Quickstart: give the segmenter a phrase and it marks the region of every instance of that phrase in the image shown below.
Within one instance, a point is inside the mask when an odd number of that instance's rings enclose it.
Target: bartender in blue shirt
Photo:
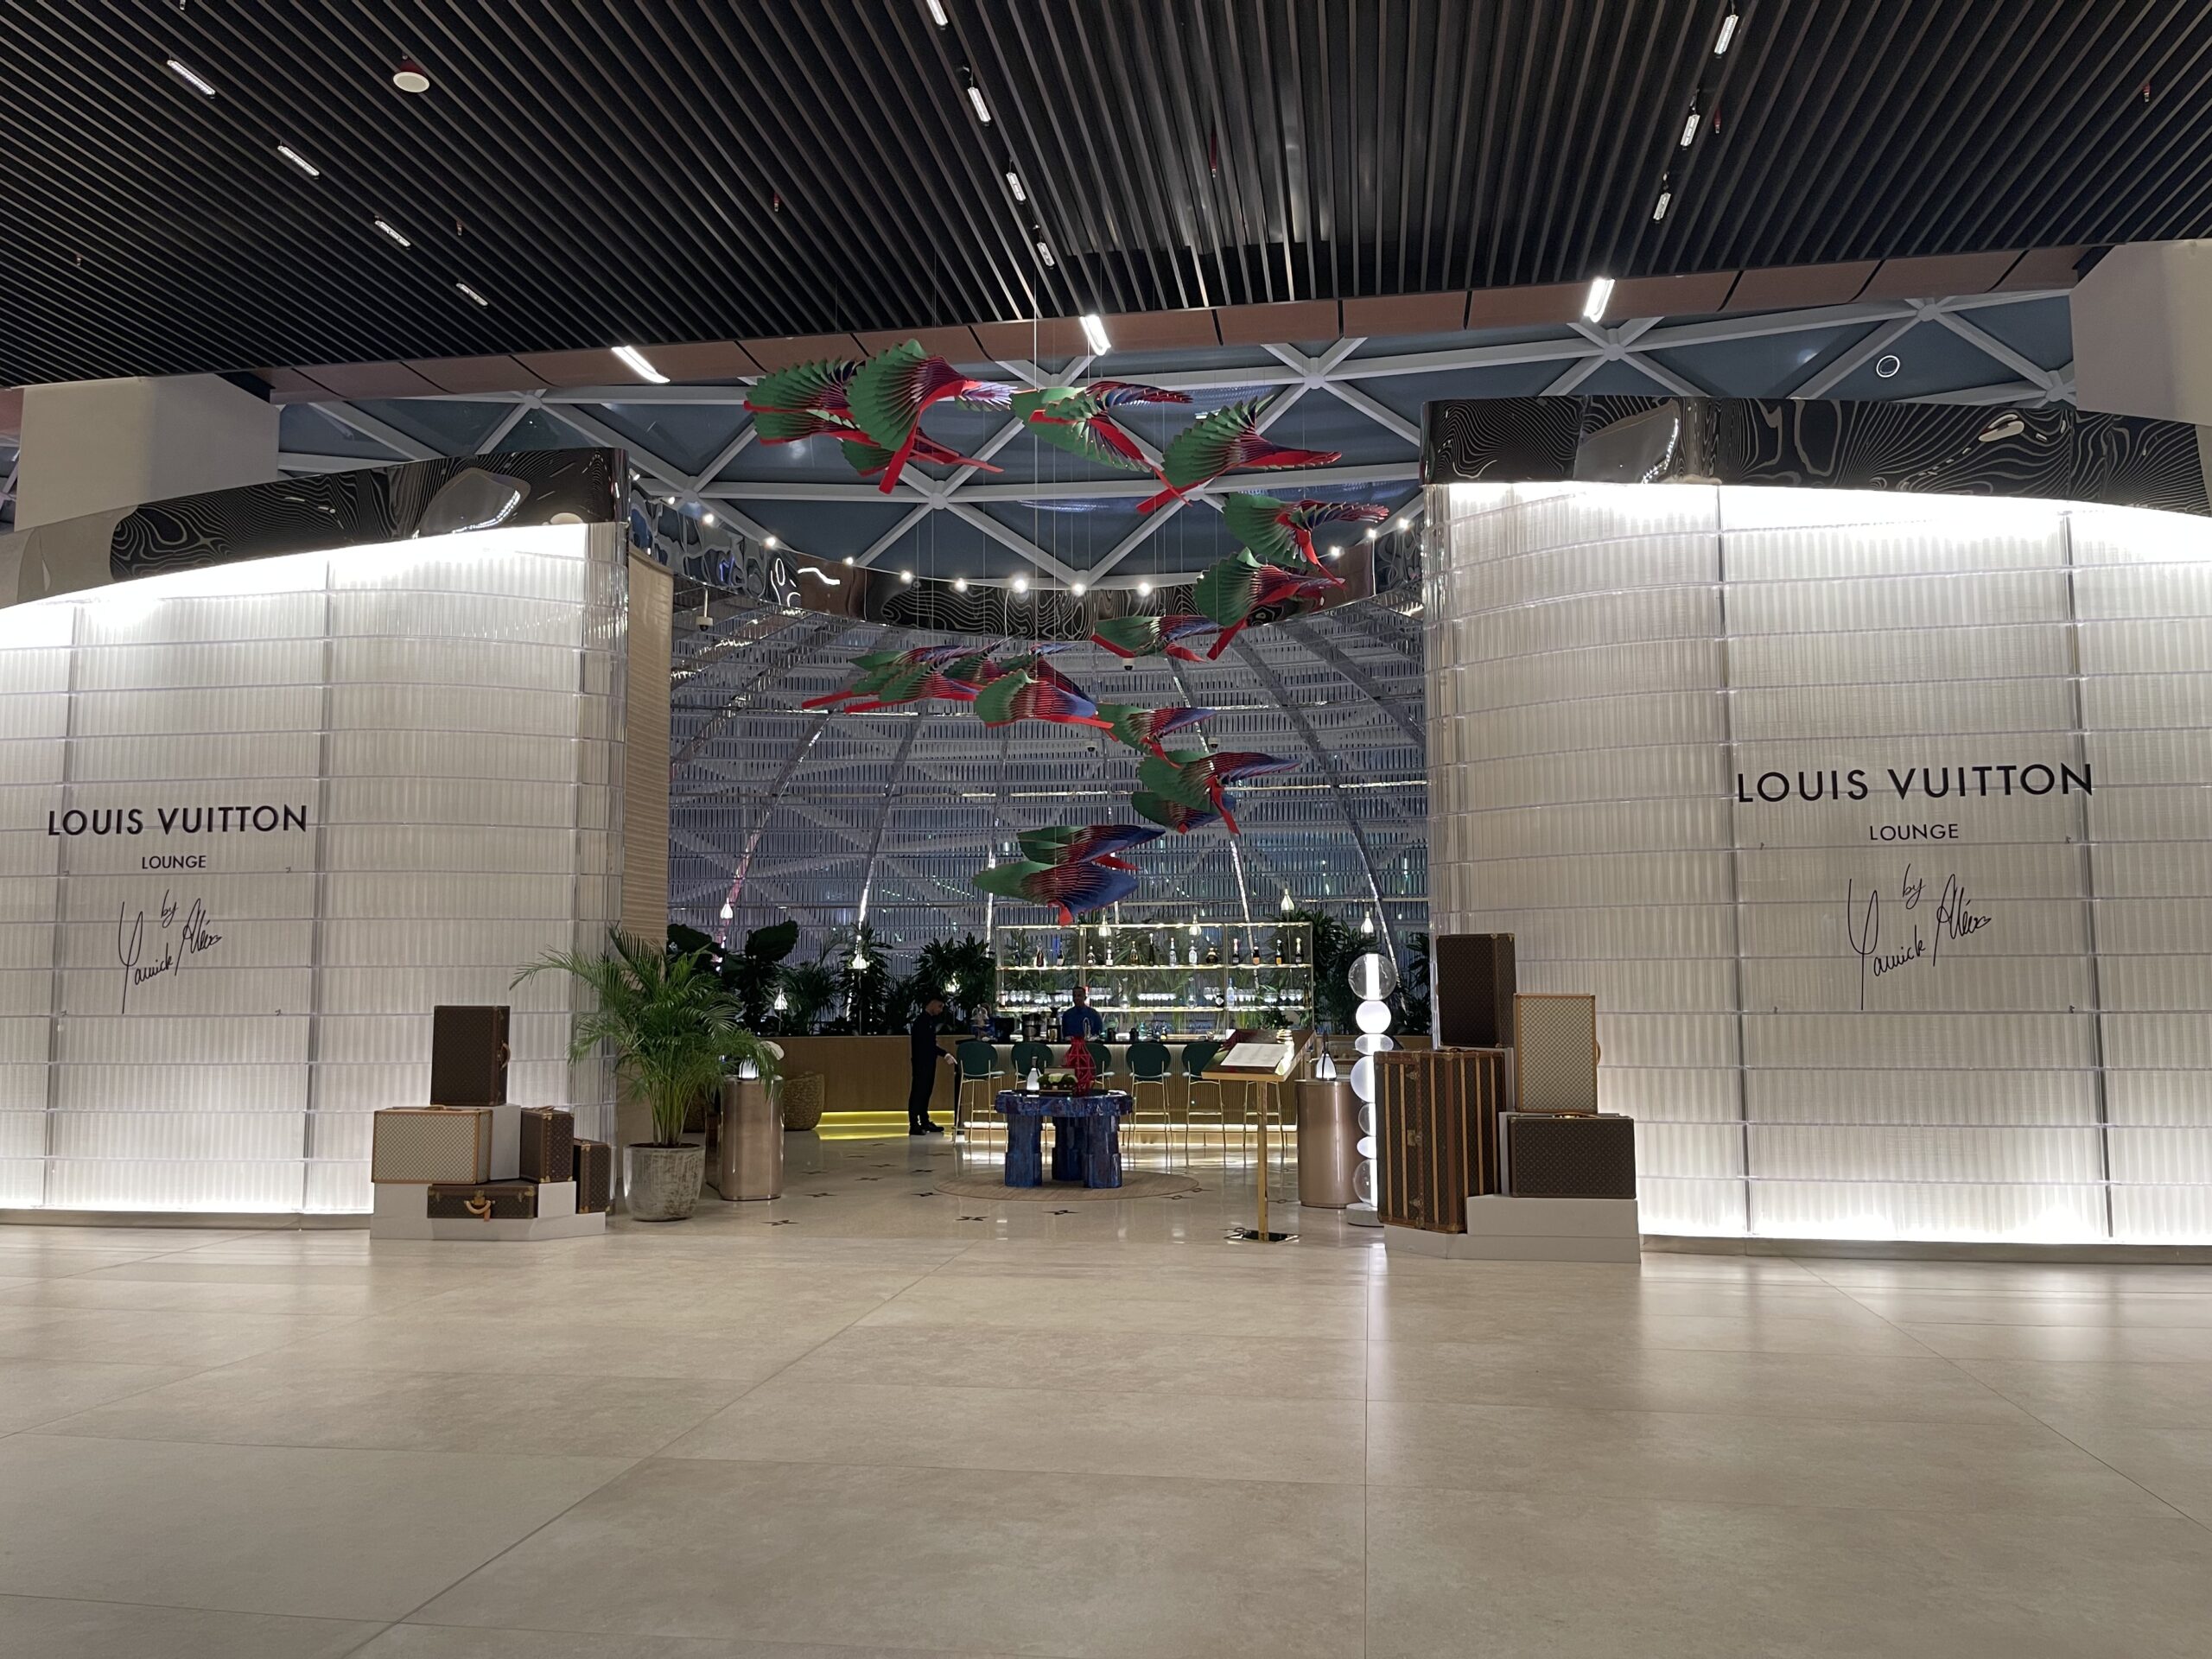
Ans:
[[[1100,1014],[1087,1003],[1087,988],[1077,986],[1072,992],[1072,1006],[1061,1012],[1058,1020],[1059,1037],[1065,1041],[1072,1041],[1077,1038],[1096,1039],[1103,1034],[1103,1026]]]

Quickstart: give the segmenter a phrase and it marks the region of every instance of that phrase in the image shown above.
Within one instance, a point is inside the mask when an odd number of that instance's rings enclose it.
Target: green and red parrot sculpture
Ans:
[[[1101,380],[1082,386],[1046,387],[1017,393],[1012,400],[1012,410],[1039,440],[1088,460],[1125,470],[1150,471],[1166,485],[1168,479],[1149,461],[1137,442],[1112,418],[1111,410],[1142,404],[1190,403],[1188,393],[1130,383]]]
[[[1211,709],[1186,706],[1171,706],[1154,709],[1109,703],[1096,704],[1096,712],[1107,721],[1106,729],[1119,741],[1132,748],[1166,757],[1160,740],[1172,733],[1189,728],[1216,713]]]
[[[1312,531],[1319,525],[1334,523],[1376,523],[1389,517],[1389,508],[1377,503],[1342,503],[1306,499],[1287,502],[1259,493],[1238,493],[1225,497],[1222,504],[1224,519],[1231,534],[1263,563],[1294,569],[1310,566],[1313,571],[1338,581],[1323,563],[1313,542]]]
[[[1318,608],[1321,596],[1329,588],[1343,586],[1339,579],[1325,573],[1319,575],[1301,564],[1296,569],[1262,562],[1243,550],[1208,568],[1193,587],[1192,601],[1199,612],[1223,630],[1206,652],[1209,659],[1217,658],[1239,632],[1255,620],[1273,620]]]
[[[1163,830],[1122,824],[1103,824],[1084,827],[1052,826],[1020,832],[1018,841],[1024,860],[1039,864],[1096,862],[1123,869],[1133,868],[1118,855],[1161,837]]]
[[[1127,898],[1138,887],[1138,875],[1126,868],[1111,867],[1096,861],[1050,864],[1025,861],[994,866],[977,873],[972,883],[976,890],[1056,908],[1062,925],[1071,925],[1075,915],[1100,909]]]
[[[1230,471],[1276,470],[1332,464],[1341,458],[1341,452],[1302,450],[1278,446],[1264,435],[1259,426],[1263,400],[1255,399],[1228,406],[1204,416],[1171,442],[1163,454],[1161,475],[1168,488],[1139,504],[1139,512],[1148,512]]]
[[[1218,632],[1217,626],[1205,617],[1185,613],[1165,616],[1127,615],[1099,621],[1090,636],[1091,641],[1116,655],[1129,659],[1160,653],[1193,663],[1204,660],[1186,640]]]
[[[923,441],[919,423],[929,407],[949,399],[971,407],[1007,409],[1014,393],[1012,385],[968,377],[942,358],[932,356],[917,341],[911,340],[875,355],[852,377],[847,391],[852,416],[872,444],[890,452],[878,488],[889,493]],[[982,462],[957,457],[957,464],[982,466]]]
[[[1057,724],[1108,728],[1108,723],[1088,698],[1067,689],[1065,685],[1036,677],[1026,669],[1015,669],[985,685],[975,696],[974,710],[987,727],[999,727],[1030,718]]]
[[[915,647],[906,651],[867,653],[853,659],[853,664],[864,671],[852,685],[804,701],[799,706],[804,709],[830,707],[868,698],[893,679],[911,670],[945,664],[956,657],[964,649],[957,645]]]
[[[850,384],[864,365],[852,359],[826,359],[798,365],[763,377],[748,391],[744,405],[753,412],[757,442],[775,446],[824,435],[837,439],[849,462],[863,479],[881,473],[893,459],[893,450],[873,442],[853,414],[849,400]],[[917,436],[912,457],[937,465],[970,465],[996,472],[988,462],[970,460],[922,435]]]
[[[1224,794],[1220,810],[1195,808],[1185,802],[1152,791],[1140,790],[1131,797],[1131,806],[1141,815],[1182,835],[1222,820],[1233,808],[1233,798]]]
[[[1255,752],[1217,752],[1211,754],[1183,750],[1146,758],[1139,762],[1138,779],[1141,791],[1198,812],[1218,812],[1230,834],[1239,832],[1224,786],[1249,777],[1292,769],[1300,762]],[[1147,817],[1155,816],[1140,806]]]

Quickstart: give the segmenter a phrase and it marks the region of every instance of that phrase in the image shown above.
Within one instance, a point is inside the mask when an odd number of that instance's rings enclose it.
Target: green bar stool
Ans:
[[[956,1097],[955,1140],[961,1142],[973,1139],[972,1125],[976,1122],[998,1122],[994,1101],[1007,1074],[999,1069],[995,1046],[978,1039],[967,1039],[957,1045],[956,1054],[958,1078]],[[972,1114],[969,1105],[972,1090],[982,1092],[982,1112]]]
[[[1216,1117],[1224,1162],[1226,1155],[1226,1131],[1225,1097],[1220,1083],[1205,1078],[1200,1074],[1212,1064],[1219,1052],[1219,1046],[1209,1040],[1200,1040],[1187,1044],[1182,1052],[1182,1068],[1185,1086],[1185,1121],[1186,1139],[1195,1121],[1195,1091],[1201,1087],[1211,1089],[1214,1096]]]
[[[1168,1080],[1173,1058],[1166,1046],[1155,1040],[1141,1040],[1130,1044],[1125,1053],[1133,1103],[1130,1128],[1135,1128],[1142,1119],[1145,1085],[1151,1084],[1158,1089],[1162,1136],[1163,1167],[1168,1165],[1173,1122]]]

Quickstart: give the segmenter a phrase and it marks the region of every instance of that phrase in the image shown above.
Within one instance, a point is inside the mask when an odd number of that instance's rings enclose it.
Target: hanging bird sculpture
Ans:
[[[1102,379],[1080,387],[1055,386],[1020,392],[1012,400],[1012,410],[1038,439],[1085,459],[1124,470],[1150,471],[1166,485],[1167,478],[1148,461],[1137,442],[1115,421],[1110,411],[1140,404],[1189,404],[1188,393],[1129,383]]]
[[[1181,835],[1220,821],[1233,809],[1233,798],[1224,794],[1221,800],[1221,810],[1193,808],[1187,804],[1153,791],[1140,790],[1131,796],[1131,807],[1139,814]]]
[[[1219,632],[1217,625],[1205,617],[1187,613],[1164,616],[1128,615],[1103,620],[1096,625],[1090,639],[1116,656],[1132,658],[1162,653],[1193,664],[1202,659],[1192,645],[1204,642],[1196,637]]]
[[[762,377],[747,392],[744,406],[753,412],[757,442],[776,446],[826,435],[838,441],[849,462],[864,480],[880,474],[893,461],[893,450],[872,442],[855,418],[849,402],[850,385],[863,365],[858,359],[824,359],[795,365]],[[986,462],[966,458],[924,435],[915,435],[912,458],[936,465],[973,465],[985,471],[1000,470]]]
[[[929,354],[918,342],[911,340],[872,357],[852,378],[848,391],[852,416],[872,444],[890,453],[878,487],[887,494],[896,486],[906,465],[917,454],[922,416],[936,403],[949,400],[979,408],[1007,409],[1014,395],[1012,385],[965,376],[944,359]],[[983,466],[983,462],[955,457],[956,464]]]
[[[1063,725],[1077,725],[1104,728],[1109,725],[1089,699],[1052,682],[1037,677],[1025,669],[1017,669],[992,681],[975,696],[974,709],[987,727],[1000,727],[1028,718]]]
[[[979,891],[1056,908],[1062,925],[1071,924],[1074,915],[1097,910],[1126,899],[1138,887],[1138,875],[1126,868],[1111,867],[1096,861],[1048,864],[1024,861],[989,867],[976,874],[972,885]]]
[[[1024,860],[1039,864],[1096,862],[1120,869],[1134,868],[1118,855],[1135,847],[1160,838],[1162,830],[1119,824],[1102,824],[1083,827],[1053,825],[1020,833],[1018,841]]]
[[[1192,601],[1202,613],[1223,630],[1206,652],[1209,659],[1217,658],[1242,630],[1255,621],[1272,621],[1317,608],[1327,589],[1343,585],[1335,576],[1316,574],[1302,565],[1294,569],[1262,562],[1242,550],[1207,569],[1193,587]]]
[[[1274,444],[1259,430],[1262,400],[1250,400],[1206,414],[1173,440],[1164,453],[1160,474],[1168,488],[1139,504],[1139,512],[1148,512],[1230,471],[1276,470],[1333,464],[1342,453],[1294,449]]]
[[[1098,715],[1107,722],[1106,728],[1119,741],[1132,748],[1164,757],[1166,753],[1160,740],[1171,734],[1189,728],[1215,714],[1211,709],[1185,706],[1171,706],[1151,709],[1132,705],[1101,703],[1096,706]]]
[[[1148,756],[1139,762],[1138,779],[1141,790],[1197,812],[1218,812],[1230,835],[1239,833],[1224,786],[1252,776],[1294,769],[1300,762],[1255,752],[1219,752],[1211,754],[1192,751],[1179,751],[1160,757]],[[1156,822],[1165,822],[1140,804],[1138,810]]]
[[[1228,495],[1222,503],[1224,521],[1231,533],[1262,563],[1294,569],[1306,567],[1334,581],[1341,581],[1325,566],[1313,544],[1312,531],[1319,525],[1334,523],[1376,523],[1389,517],[1389,508],[1377,503],[1342,503],[1306,499],[1286,502],[1260,493],[1241,493]]]

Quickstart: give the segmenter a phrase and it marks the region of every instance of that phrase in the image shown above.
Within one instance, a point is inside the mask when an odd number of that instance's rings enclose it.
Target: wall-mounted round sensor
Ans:
[[[1896,353],[1887,353],[1878,359],[1873,369],[1877,377],[1885,379],[1892,378],[1899,372],[1902,365],[1900,358]]]

